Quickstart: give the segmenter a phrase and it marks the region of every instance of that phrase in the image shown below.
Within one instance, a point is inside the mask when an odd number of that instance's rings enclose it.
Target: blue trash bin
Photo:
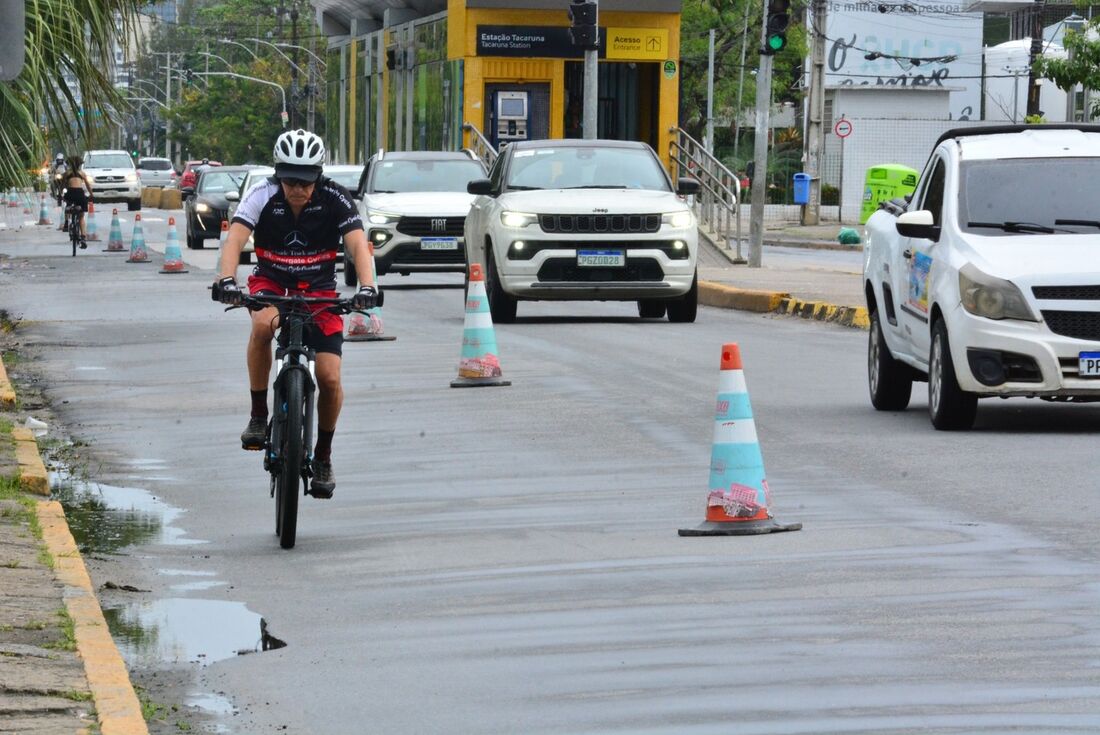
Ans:
[[[795,204],[804,205],[809,202],[811,175],[804,173],[795,173],[793,176],[793,199]]]

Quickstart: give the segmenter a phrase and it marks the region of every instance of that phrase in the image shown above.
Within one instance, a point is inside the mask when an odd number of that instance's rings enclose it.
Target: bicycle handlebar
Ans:
[[[334,297],[308,297],[299,295],[287,296],[282,296],[274,294],[242,294],[242,304],[227,307],[226,311],[238,308],[260,308],[282,304],[329,304],[332,312],[342,314],[349,314],[355,312],[363,313],[367,310],[356,310],[351,307],[352,298]],[[384,293],[378,290],[376,302],[376,306],[382,306]]]

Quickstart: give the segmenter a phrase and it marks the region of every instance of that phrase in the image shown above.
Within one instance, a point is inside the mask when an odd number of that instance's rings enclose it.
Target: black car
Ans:
[[[226,198],[227,192],[237,192],[246,174],[253,166],[218,166],[204,169],[199,173],[194,191],[184,202],[187,247],[191,249],[202,249],[204,239],[217,239],[220,235],[222,222],[227,220],[229,203]]]

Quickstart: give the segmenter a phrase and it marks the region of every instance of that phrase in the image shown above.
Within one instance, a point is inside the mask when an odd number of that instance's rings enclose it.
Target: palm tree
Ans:
[[[133,30],[132,20],[146,0],[25,0],[25,66],[16,80],[0,83],[0,187],[26,183],[28,168],[35,166],[47,156],[47,134],[68,150],[74,148],[79,141],[89,141],[97,128],[111,121],[127,105],[113,86],[114,52],[116,43],[123,44]],[[66,75],[76,80],[77,88],[73,90],[65,81]],[[77,104],[78,91],[82,102]]]

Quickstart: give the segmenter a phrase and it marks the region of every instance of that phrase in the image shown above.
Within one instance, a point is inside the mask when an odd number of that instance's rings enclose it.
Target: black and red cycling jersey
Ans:
[[[272,177],[247,192],[234,215],[232,222],[242,224],[252,230],[257,262],[253,274],[292,291],[331,291],[336,289],[335,266],[341,237],[352,231],[363,229],[363,224],[355,203],[347,189],[333,180],[323,177],[319,179],[309,200],[296,219],[278,181]]]

